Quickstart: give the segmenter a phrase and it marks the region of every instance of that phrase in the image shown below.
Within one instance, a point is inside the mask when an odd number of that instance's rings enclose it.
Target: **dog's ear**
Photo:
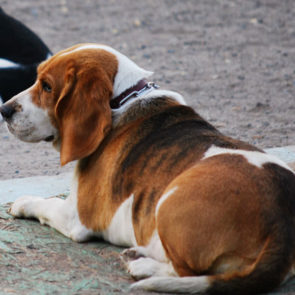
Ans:
[[[64,87],[56,105],[55,112],[60,131],[61,142],[60,151],[60,157],[61,165],[64,165],[71,161],[83,158],[89,155],[95,151],[110,129],[111,127],[111,110],[109,104],[112,93],[112,84],[109,78],[103,70],[98,67],[91,68],[87,67],[77,71],[73,66],[66,72]]]

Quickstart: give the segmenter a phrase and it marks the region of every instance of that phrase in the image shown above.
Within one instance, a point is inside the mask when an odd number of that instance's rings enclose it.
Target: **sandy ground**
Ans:
[[[119,0],[21,0],[0,0],[0,5],[9,13],[23,22],[38,34],[54,52],[81,42],[96,42],[108,44],[121,51],[143,67],[155,72],[153,80],[165,88],[175,90],[183,94],[187,101],[198,112],[226,134],[252,143],[262,148],[295,144],[295,1],[291,0],[231,0],[178,0]],[[0,124],[0,179],[4,179],[37,175],[52,175],[71,170],[74,164],[59,168],[59,156],[48,143],[28,144],[16,140],[7,131],[4,124]]]

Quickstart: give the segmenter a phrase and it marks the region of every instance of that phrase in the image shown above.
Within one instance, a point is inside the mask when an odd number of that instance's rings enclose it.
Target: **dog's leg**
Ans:
[[[163,247],[157,231],[155,231],[148,245],[144,246],[136,246],[125,250],[121,253],[123,261],[127,263],[128,263],[132,260],[133,260],[137,259],[141,257],[148,257],[156,260],[160,262],[163,262],[167,263],[169,261],[166,255],[165,251]]]
[[[60,232],[75,241],[80,242],[84,241],[90,238],[92,232],[86,229],[80,222],[77,211],[75,209],[69,201],[58,198],[52,197],[54,198],[45,199],[37,197],[25,196],[15,201],[10,209],[10,214],[16,217],[23,218],[35,218],[39,220],[41,224],[46,224]]]
[[[88,240],[93,234],[93,232],[89,230],[84,226],[80,222],[77,209],[77,199],[76,190],[72,189],[70,196],[65,200],[55,197],[44,199],[39,197],[25,196],[18,199],[12,205],[9,212],[13,216],[21,218],[35,218],[39,220],[41,224],[46,224],[60,232],[75,241],[80,242]]]
[[[178,276],[174,269],[171,263],[166,255],[157,231],[156,230],[148,245],[144,246],[138,246],[127,249],[122,252],[122,257],[127,266],[128,271],[131,275],[133,277],[138,280],[140,279],[157,276]]]

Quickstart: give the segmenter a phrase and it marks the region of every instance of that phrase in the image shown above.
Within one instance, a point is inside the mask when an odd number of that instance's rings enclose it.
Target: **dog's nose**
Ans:
[[[9,104],[5,104],[0,107],[0,112],[4,119],[7,120],[11,118],[12,116],[16,111],[15,107],[13,105]]]

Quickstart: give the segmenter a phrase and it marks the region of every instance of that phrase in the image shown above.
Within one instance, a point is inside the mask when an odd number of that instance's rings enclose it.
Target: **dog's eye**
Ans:
[[[44,80],[42,83],[42,87],[44,91],[50,93],[52,90],[51,86],[46,82]]]

